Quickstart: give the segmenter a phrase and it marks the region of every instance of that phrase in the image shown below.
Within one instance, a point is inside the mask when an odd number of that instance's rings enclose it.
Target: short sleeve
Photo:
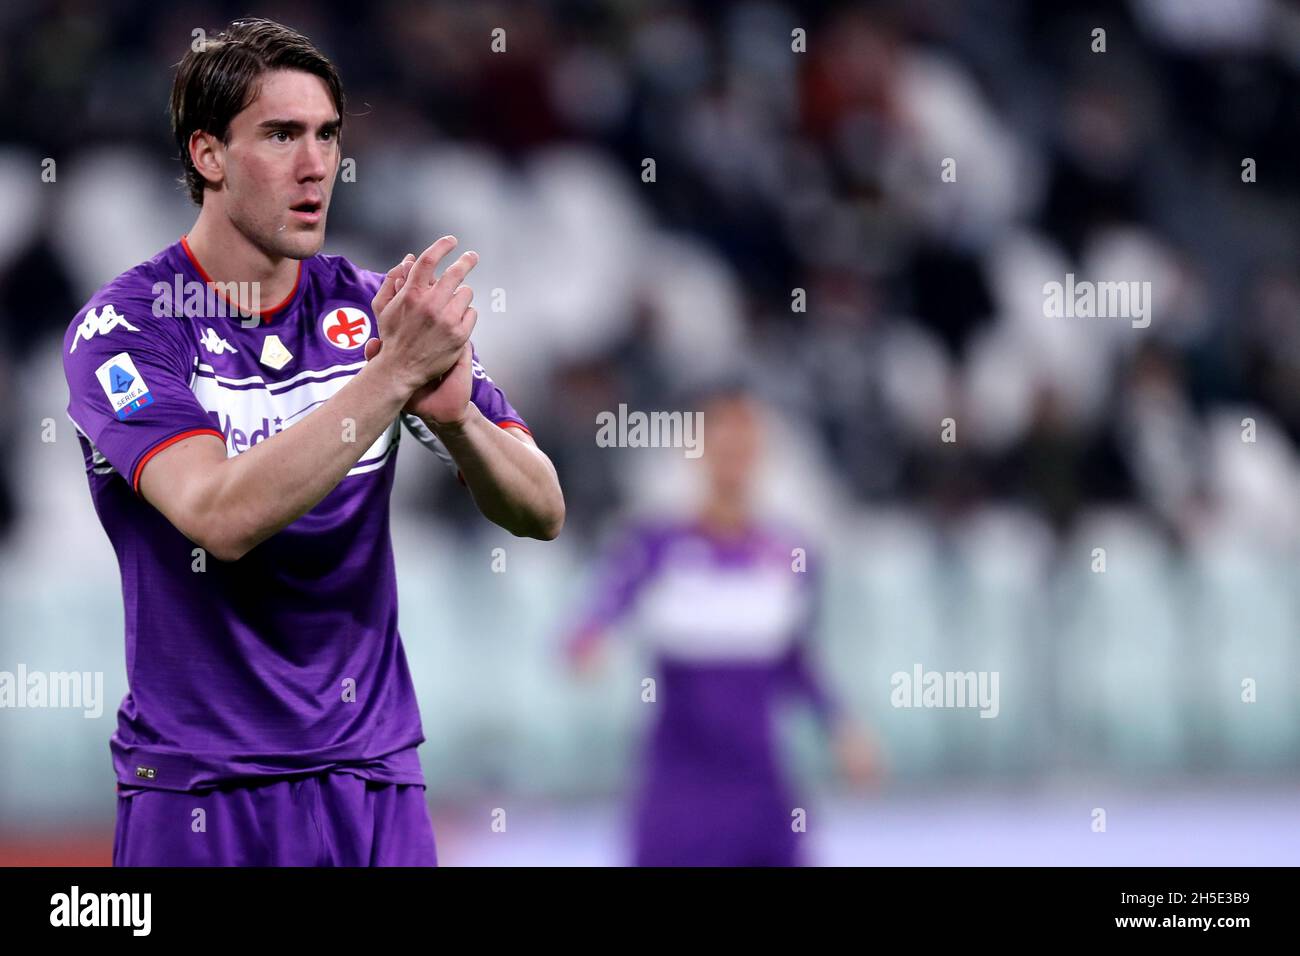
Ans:
[[[501,387],[496,384],[486,371],[479,359],[477,351],[472,348],[472,383],[471,400],[490,421],[502,427],[519,427],[528,432],[528,425],[510,403]]]
[[[127,482],[137,491],[141,472],[149,459],[164,448],[191,435],[209,433],[225,440],[190,389],[196,353],[184,334],[189,325],[175,318],[153,316],[149,301],[136,296],[114,296],[110,293],[97,296],[75,317],[64,338],[63,363],[69,390],[68,415],[81,433]]]

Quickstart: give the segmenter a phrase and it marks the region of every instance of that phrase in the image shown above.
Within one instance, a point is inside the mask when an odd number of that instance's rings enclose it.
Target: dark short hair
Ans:
[[[177,67],[170,102],[170,120],[184,172],[183,180],[195,205],[202,205],[205,181],[193,164],[188,143],[194,131],[205,131],[228,143],[230,121],[258,97],[260,76],[269,71],[283,69],[300,70],[318,76],[327,84],[342,123],[345,102],[340,76],[332,63],[303,35],[277,22],[259,18],[237,20],[212,39],[197,39]]]

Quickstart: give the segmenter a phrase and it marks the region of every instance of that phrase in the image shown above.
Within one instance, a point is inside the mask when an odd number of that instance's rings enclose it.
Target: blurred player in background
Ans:
[[[702,506],[692,520],[643,525],[628,531],[601,564],[592,603],[565,647],[576,670],[591,675],[600,661],[603,640],[614,626],[628,623],[652,645],[657,665],[653,722],[635,814],[634,855],[639,866],[784,866],[804,863],[793,813],[797,805],[778,762],[774,717],[780,697],[792,695],[806,700],[831,736],[842,773],[859,788],[875,780],[881,765],[873,738],[843,715],[809,667],[809,643],[814,628],[818,590],[815,556],[806,561],[807,541],[756,516],[753,495],[761,446],[762,410],[757,400],[739,385],[713,390],[703,402],[707,488]]]
[[[448,235],[381,275],[321,251],[332,186],[339,169],[344,96],[334,66],[305,37],[269,20],[247,20],[192,48],[177,68],[171,120],[197,220],[187,236],[108,283],[77,313],[64,338],[64,367],[94,505],[119,560],[125,609],[128,683],[111,746],[118,785],[114,865],[433,865],[437,859],[416,746],[425,738],[400,636],[389,515],[400,424],[456,468],[484,516],[518,535],[553,539],[563,522],[564,504],[554,469],[517,413],[478,363],[469,339],[477,317],[464,279],[478,258],[469,251],[435,274],[457,242]],[[223,285],[232,302],[206,294]]]

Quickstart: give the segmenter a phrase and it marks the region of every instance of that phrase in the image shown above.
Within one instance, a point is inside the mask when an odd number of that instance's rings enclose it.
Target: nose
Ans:
[[[307,136],[302,139],[302,147],[299,152],[299,161],[298,178],[299,182],[320,181],[326,177],[329,171],[329,166],[326,155],[332,151],[332,144],[323,143],[314,137]]]

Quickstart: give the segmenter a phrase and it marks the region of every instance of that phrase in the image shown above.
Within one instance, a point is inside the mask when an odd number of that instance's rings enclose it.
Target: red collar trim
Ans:
[[[273,315],[287,307],[297,294],[302,281],[303,264],[300,259],[293,289],[281,302],[270,308],[254,312],[264,323],[269,323]],[[180,239],[180,243],[191,264],[205,283],[216,284],[200,263],[187,242],[187,236],[183,235]],[[219,292],[226,301],[237,311],[241,311],[238,302],[232,302],[223,293]]]

